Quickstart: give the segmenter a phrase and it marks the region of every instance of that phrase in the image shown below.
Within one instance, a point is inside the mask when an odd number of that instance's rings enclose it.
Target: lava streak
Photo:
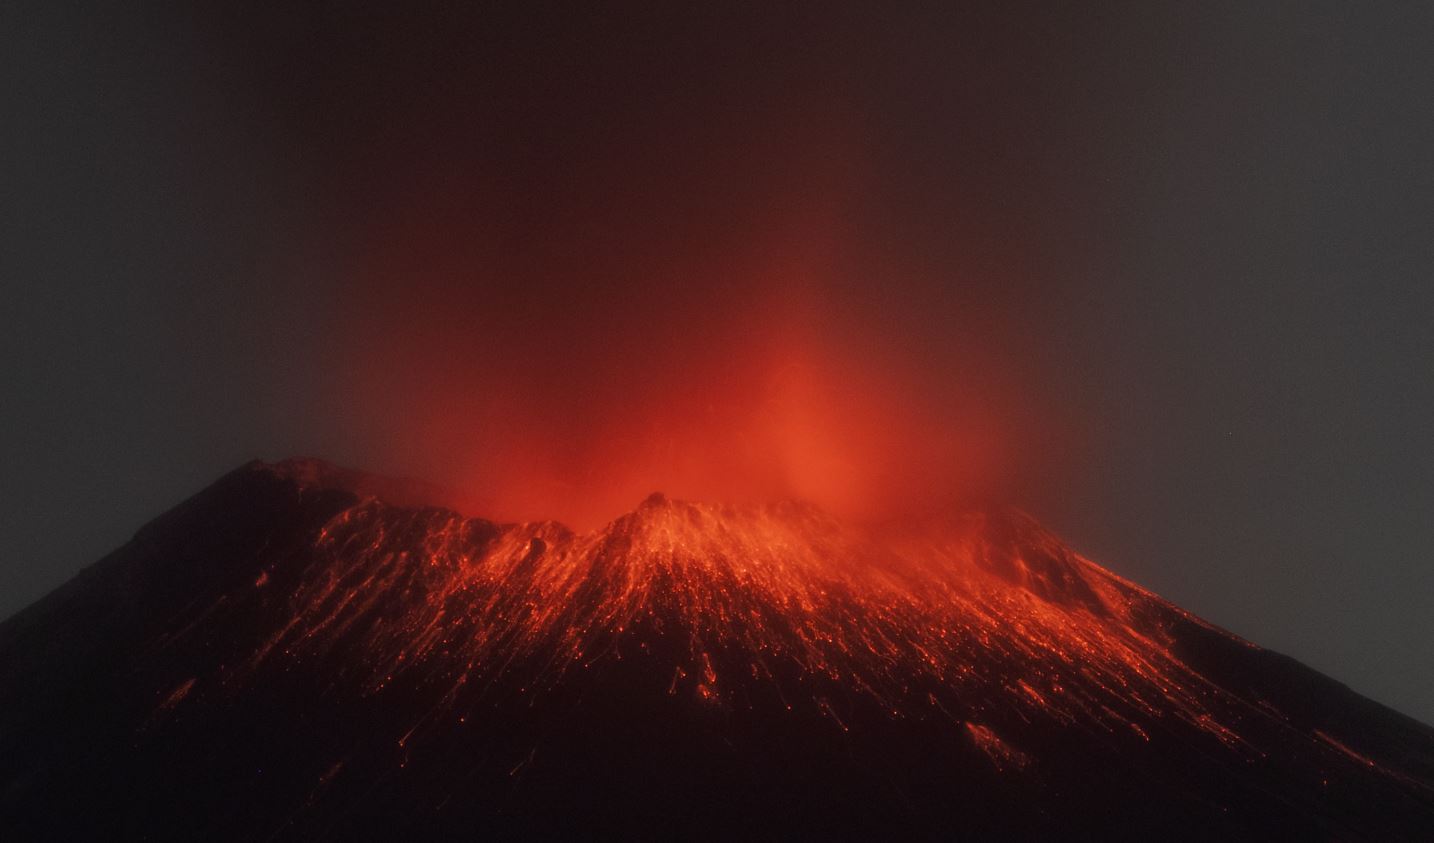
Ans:
[[[657,659],[652,675],[672,678],[666,691],[723,706],[746,705],[765,693],[811,709],[845,729],[837,698],[858,693],[894,717],[948,717],[1001,765],[1020,766],[1021,748],[1006,747],[988,724],[993,716],[1034,718],[1141,741],[1173,718],[1235,752],[1256,754],[1236,729],[1249,706],[1208,682],[1173,655],[1158,615],[1180,611],[1077,556],[1019,512],[997,510],[878,532],[849,525],[808,504],[701,505],[655,496],[598,531],[577,533],[555,522],[498,524],[439,509],[397,509],[370,497],[336,515],[313,540],[313,557],[290,596],[289,619],[228,681],[234,683],[276,659],[320,660],[349,647],[366,654],[358,678],[369,695],[393,685],[445,689],[429,725],[465,716],[475,696],[514,686],[529,694],[560,685],[568,676],[628,658]]]

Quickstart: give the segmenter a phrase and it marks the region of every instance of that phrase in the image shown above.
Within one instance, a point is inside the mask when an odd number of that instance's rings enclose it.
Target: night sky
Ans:
[[[840,512],[869,518],[996,498],[1019,503],[1093,559],[1256,643],[1288,653],[1387,704],[1434,723],[1434,448],[1434,70],[1429,3],[964,4],[724,6],[628,5],[599,12],[471,5],[412,10],[405,4],[131,4],[110,8],[23,0],[0,9],[0,390],[1,524],[0,616],[18,610],[128,538],[138,526],[243,461],[300,454],[445,484],[476,514],[600,523],[654,491],[710,498],[810,497]]]

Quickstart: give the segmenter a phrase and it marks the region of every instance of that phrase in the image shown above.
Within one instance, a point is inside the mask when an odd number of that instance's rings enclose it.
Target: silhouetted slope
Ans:
[[[132,541],[0,627],[0,826],[24,838],[332,839],[508,835],[842,837],[1095,836],[1421,838],[1434,823],[1434,732],[1289,659],[1237,639],[1079,557],[1024,514],[1000,508],[876,530],[844,524],[800,502],[736,508],[652,498],[599,531],[579,535],[556,523],[499,524],[408,504],[435,499],[424,490],[305,460],[245,466],[142,529]]]

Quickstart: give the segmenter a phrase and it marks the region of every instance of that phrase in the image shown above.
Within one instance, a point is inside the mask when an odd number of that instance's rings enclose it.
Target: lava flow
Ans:
[[[155,793],[178,792],[188,801],[163,830],[189,835],[327,837],[405,833],[416,824],[439,837],[481,828],[510,833],[662,835],[668,833],[856,836],[898,833],[910,835],[1148,832],[1261,835],[1292,829],[1322,836],[1407,835],[1434,812],[1434,733],[1285,658],[1223,632],[1083,558],[1018,510],[990,507],[914,521],[856,525],[803,502],[719,506],[654,496],[599,529],[580,533],[555,522],[495,523],[422,503],[423,491],[309,460],[247,466],[143,529],[130,544],[0,630],[0,815],[29,830],[48,828],[53,798],[79,788],[108,795],[128,831],[152,833]]]
[[[1235,731],[1241,706],[1171,655],[1169,634],[1139,617],[1163,602],[1073,554],[1019,511],[980,512],[913,530],[860,531],[800,502],[740,507],[674,501],[655,495],[602,529],[580,534],[553,522],[501,525],[434,508],[398,512],[378,499],[364,500],[334,516],[313,538],[314,563],[297,577],[287,596],[289,620],[224,682],[236,682],[268,660],[321,661],[338,648],[358,647],[365,655],[360,677],[368,694],[395,683],[445,686],[443,709],[427,712],[415,730],[465,715],[463,689],[493,684],[520,663],[542,665],[522,685],[530,693],[562,682],[566,674],[660,649],[671,661],[669,694],[692,694],[714,705],[743,705],[753,683],[766,683],[790,705],[807,705],[845,729],[841,714],[824,696],[810,692],[813,679],[837,683],[868,696],[894,717],[941,715],[960,728],[995,711],[1049,719],[1087,729],[1144,733],[1142,717],[1177,717],[1235,748],[1244,744]],[[267,571],[254,586],[268,587]]]

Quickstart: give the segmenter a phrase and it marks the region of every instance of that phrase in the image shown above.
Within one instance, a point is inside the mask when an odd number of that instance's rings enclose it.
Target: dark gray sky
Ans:
[[[947,9],[944,3],[889,13],[831,7],[771,13],[638,11],[577,17],[489,8],[403,13],[284,4],[267,10],[20,2],[0,10],[0,448],[7,476],[0,490],[0,614],[13,613],[129,537],[139,525],[246,459],[305,453],[382,471],[441,476],[455,441],[488,441],[497,386],[485,367],[441,361],[499,359],[565,398],[513,398],[525,425],[565,442],[607,437],[634,417],[614,410],[614,394],[661,394],[684,372],[712,369],[687,336],[690,313],[715,314],[703,339],[729,342],[778,270],[819,278],[781,289],[815,291],[814,332],[846,338],[854,356],[886,352],[943,407],[969,394],[1009,431],[1014,497],[1090,557],[1257,643],[1286,652],[1401,710],[1434,722],[1434,427],[1434,10],[1426,3],[1148,3]],[[485,419],[473,437],[431,407],[462,384],[477,386],[453,405]],[[553,419],[567,413],[610,422],[581,432]],[[458,462],[503,469],[465,452]]]

